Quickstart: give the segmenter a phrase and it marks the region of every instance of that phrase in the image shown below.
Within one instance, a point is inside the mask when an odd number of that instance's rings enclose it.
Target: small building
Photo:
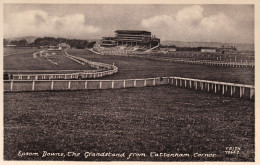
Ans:
[[[64,49],[69,49],[70,47],[71,46],[65,43],[60,43],[59,46],[59,48]]]
[[[48,48],[48,46],[40,46],[37,48],[42,49]]]
[[[61,49],[62,48],[58,45],[59,46],[49,46],[48,50],[51,51],[60,51]]]
[[[201,53],[202,52],[213,53],[217,52],[217,48],[215,47],[198,47]]]
[[[11,44],[7,44],[9,45],[5,45],[5,47],[17,47],[17,45]]]
[[[220,49],[219,47],[217,51],[223,54],[227,52],[236,52],[237,50],[235,46],[225,46],[223,45]]]
[[[176,46],[174,45],[167,46],[166,44],[166,46],[162,46],[160,47],[160,51],[165,52],[176,52],[177,50]]]

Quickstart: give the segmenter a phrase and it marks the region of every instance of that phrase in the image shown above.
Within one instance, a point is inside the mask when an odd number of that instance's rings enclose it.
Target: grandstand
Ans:
[[[129,52],[137,52],[135,51],[143,52],[148,51],[154,49],[159,49],[160,41],[160,39],[155,37],[152,33],[148,31],[132,30],[119,30],[115,31],[115,37],[103,37],[101,42],[99,45],[95,45],[94,49],[102,53],[102,51],[111,51],[111,50],[124,53]]]
[[[160,42],[160,39],[156,38],[150,34],[152,33],[147,31],[143,31],[125,30],[118,30],[114,32],[116,33],[115,41],[117,42],[117,45],[127,45],[132,47],[133,46],[140,46],[150,48],[157,46]]]
[[[117,45],[115,39],[115,37],[103,37],[102,40],[102,44],[101,42],[100,46],[105,47],[113,47]]]

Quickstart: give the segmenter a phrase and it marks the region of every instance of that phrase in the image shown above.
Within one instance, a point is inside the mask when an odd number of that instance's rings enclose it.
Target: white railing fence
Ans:
[[[134,79],[116,80],[10,80],[4,81],[4,92],[31,91],[48,91],[71,90],[78,90],[101,89],[112,89],[121,88],[142,87],[151,86],[166,85],[170,85],[178,87],[191,89],[206,92],[241,98],[246,98],[253,99],[255,95],[255,87],[252,85],[237,84],[233,83],[222,82],[194,79],[178,77],[159,77],[155,78]]]

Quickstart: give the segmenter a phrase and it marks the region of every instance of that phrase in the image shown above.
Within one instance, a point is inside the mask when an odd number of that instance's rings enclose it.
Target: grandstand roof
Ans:
[[[146,33],[150,34],[152,33],[148,31],[134,30],[118,30],[114,32],[119,33],[125,33],[130,34],[128,33],[135,34],[139,34]]]
[[[103,40],[108,40],[106,39],[111,40],[112,39],[113,40],[117,37],[102,37]]]

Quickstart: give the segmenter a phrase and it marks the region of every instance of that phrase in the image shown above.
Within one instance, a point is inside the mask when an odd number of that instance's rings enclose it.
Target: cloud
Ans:
[[[160,26],[164,24],[169,25],[171,25],[169,24],[173,21],[171,16],[163,15],[158,15],[160,16],[151,17],[153,18],[144,19],[142,20],[141,25],[144,27],[149,27]]]
[[[50,15],[46,12],[41,10],[28,10],[30,11],[25,11],[17,13],[11,15],[8,20],[5,20],[4,29],[5,37],[9,37],[32,36],[44,36],[77,37],[81,38],[90,34],[94,34],[100,32],[101,28],[96,26],[87,24],[85,21],[85,16],[82,14],[77,14],[60,16],[56,16]]]
[[[183,9],[178,12],[176,16],[176,20],[179,22],[187,22],[189,23],[191,21],[198,21],[202,19],[203,18],[202,11],[203,13],[203,8],[200,6],[196,5],[194,6],[188,7]]]
[[[154,32],[157,36],[161,36],[161,40],[169,40],[192,41],[219,41],[217,42],[229,41],[237,35],[235,31],[236,27],[232,20],[223,13],[218,13],[211,15],[206,15],[208,16],[203,15],[203,8],[198,5],[193,5],[179,10],[176,14],[172,15],[161,15],[141,20],[141,26],[145,28]],[[165,30],[160,30],[163,28]]]

